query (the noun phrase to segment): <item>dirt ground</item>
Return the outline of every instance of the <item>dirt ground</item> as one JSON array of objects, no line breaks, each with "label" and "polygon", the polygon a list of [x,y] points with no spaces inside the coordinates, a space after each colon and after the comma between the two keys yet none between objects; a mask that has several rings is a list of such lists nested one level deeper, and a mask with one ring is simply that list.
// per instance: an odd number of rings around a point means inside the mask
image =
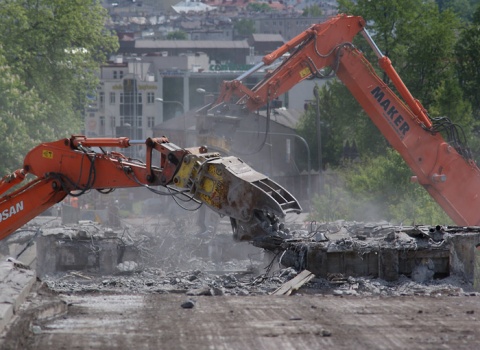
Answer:
[{"label": "dirt ground", "polygon": [[330,278],[313,278],[291,296],[276,296],[271,293],[298,274],[294,269],[277,266],[270,256],[248,251],[248,259],[234,259],[235,251],[228,251],[227,258],[217,250],[219,235],[212,240],[199,235],[189,241],[172,230],[172,234],[155,235],[151,240],[140,240],[137,249],[141,253],[137,268],[110,275],[97,275],[88,271],[71,271],[62,275],[42,277],[10,325],[4,338],[0,340],[0,349],[196,349],[242,349],[395,349],[480,349],[480,293],[474,291],[471,282],[455,276],[419,282],[402,275],[398,281],[387,282],[378,278],[334,276]]},{"label": "dirt ground", "polygon": [[[189,296],[184,293],[141,293],[135,294],[113,293],[53,293],[44,287],[30,295],[28,303],[10,330],[4,349],[226,349],[323,349],[471,349],[480,348],[480,303],[477,295],[464,294],[457,296],[448,296],[438,293],[434,296],[361,296],[322,294],[309,294],[300,292],[290,296],[255,295],[247,296]],[[61,316],[49,318],[49,311],[55,308],[58,313],[65,311]],[[189,309],[185,303],[191,301]]]}]

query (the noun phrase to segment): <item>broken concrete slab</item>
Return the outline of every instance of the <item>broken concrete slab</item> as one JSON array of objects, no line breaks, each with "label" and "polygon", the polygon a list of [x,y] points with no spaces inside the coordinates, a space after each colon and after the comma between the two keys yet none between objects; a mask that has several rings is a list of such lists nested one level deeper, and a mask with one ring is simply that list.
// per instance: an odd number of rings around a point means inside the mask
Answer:
[{"label": "broken concrete slab", "polygon": [[44,230],[37,240],[37,273],[39,277],[60,273],[65,273],[71,271],[87,271],[100,274],[111,274],[117,272],[125,272],[125,266],[118,267],[119,263],[138,259],[138,253],[134,247],[128,242],[128,239],[121,239],[122,233],[102,226],[90,221],[86,221],[76,225],[58,227]]},{"label": "broken concrete slab", "polygon": [[480,292],[480,244],[476,244],[474,254],[474,279],[473,283],[474,289],[478,292]]},{"label": "broken concrete slab", "polygon": [[176,269],[194,265],[198,259],[204,258],[215,264],[222,264],[222,268],[217,267],[213,270],[224,270],[229,261],[237,259],[262,259],[262,251],[246,242],[234,242],[231,233],[225,234],[217,234],[200,232],[194,227],[184,227],[180,224],[174,226],[163,223],[154,227],[147,227],[141,222],[118,229],[114,229],[89,221],[78,222],[78,224],[45,229],[37,240],[37,273],[40,278],[57,274],[67,274],[74,270],[106,275],[113,274],[126,274],[138,272],[146,266],[160,266],[165,269]]},{"label": "broken concrete slab", "polygon": [[480,227],[464,227],[456,229],[451,228],[447,237],[447,241],[449,250],[449,265],[453,274],[466,276],[468,279],[473,280],[475,253],[475,246],[480,243]]},{"label": "broken concrete slab", "polygon": [[15,265],[11,262],[4,261],[0,263],[0,335],[9,323],[27,296],[36,280],[36,275],[34,270],[28,269],[23,269],[13,266]]},{"label": "broken concrete slab", "polygon": [[304,270],[301,272],[296,276],[292,279],[287,282],[273,292],[272,295],[289,295],[291,294],[305,284],[315,277],[315,275],[309,271],[308,270]]},{"label": "broken concrete slab", "polygon": [[288,238],[271,235],[253,241],[254,245],[273,252],[279,257],[278,261],[282,266],[295,268],[298,272],[306,268],[317,276],[326,278],[332,274],[341,274],[347,276],[369,276],[395,282],[401,275],[415,278],[420,282],[429,279],[457,275],[473,281],[475,247],[480,241],[480,227],[424,226],[397,226],[384,223],[376,224],[338,221],[340,222],[317,225],[308,231],[302,230],[290,232]]},{"label": "broken concrete slab", "polygon": [[12,304],[11,303],[7,303],[1,302],[0,305],[0,335],[4,330],[12,318],[14,314],[14,309]]}]

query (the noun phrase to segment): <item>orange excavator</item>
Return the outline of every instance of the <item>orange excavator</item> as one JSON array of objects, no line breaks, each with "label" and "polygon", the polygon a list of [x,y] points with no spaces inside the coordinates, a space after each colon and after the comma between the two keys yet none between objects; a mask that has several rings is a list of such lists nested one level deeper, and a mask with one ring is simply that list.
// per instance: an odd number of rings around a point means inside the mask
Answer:
[{"label": "orange excavator", "polygon": [[[448,135],[457,135],[454,125],[445,120],[432,120],[420,102],[413,97],[396,72],[388,58],[383,55],[366,30],[364,19],[357,16],[339,15],[323,23],[314,25],[265,57],[263,61],[234,80],[223,82],[219,96],[213,103],[201,109],[199,132],[203,132],[202,125],[211,127],[226,111],[242,113],[255,111],[271,102],[303,80],[322,76],[326,68],[332,70],[347,87],[392,146],[400,153],[415,175],[413,179],[425,188],[458,226],[480,226],[480,170],[471,158],[469,150],[458,141],[458,136],[446,141],[440,133],[446,130]],[[255,171],[236,157],[221,157],[202,148],[182,149],[161,138],[139,141],[126,138],[101,138],[89,139],[82,135],[39,145],[26,156],[23,168],[5,176],[0,182],[0,239],[4,238],[45,210],[69,195],[80,195],[91,189],[106,193],[116,188],[143,186],[155,192],[158,185],[207,205],[218,213],[230,217],[234,235],[237,240],[249,240],[277,231],[279,220],[289,212],[300,212],[301,208],[297,200],[286,190],[265,176]],[[377,55],[380,68],[384,70],[397,91],[399,96],[380,78],[371,64],[352,42],[358,33],[363,35]],[[138,144],[146,145],[146,163],[133,159],[117,152],[107,152],[105,148],[125,148]],[[241,82],[255,72],[279,60],[283,59],[280,65],[268,74],[253,88],[248,88]],[[158,163],[154,165],[153,150],[160,153]],[[29,182],[26,177],[30,174],[35,176]]]},{"label": "orange excavator", "polygon": [[[412,179],[422,185],[458,226],[480,226],[480,171],[471,156],[469,150],[460,143],[459,132],[448,119],[431,119],[427,111],[418,100],[413,97],[393,67],[389,58],[383,55],[365,28],[366,24],[364,19],[357,16],[339,15],[322,23],[314,25],[265,57],[261,62],[235,80],[223,82],[219,96],[212,104],[201,110],[203,119],[207,124],[226,111],[235,111],[239,114],[253,112],[273,101],[303,80],[321,77],[330,69],[347,87],[391,145],[399,152],[414,174]],[[352,43],[357,34],[362,34],[378,58],[379,67],[385,72],[397,92],[381,79],[369,61]],[[271,72],[267,73],[263,79],[251,89],[245,86],[241,81],[255,72],[270,65],[280,59],[284,60]],[[444,132],[452,138],[446,141],[440,132]]]},{"label": "orange excavator", "polygon": [[[79,196],[93,189],[106,194],[117,188],[144,187],[160,195],[183,196],[200,204],[205,204],[220,215],[230,217],[235,240],[245,240],[260,235],[274,225],[289,212],[300,212],[301,208],[298,202],[289,192],[267,177],[255,171],[237,157],[222,157],[217,153],[209,153],[205,147],[183,149],[169,142],[167,138],[149,138],[145,140],[131,140],[125,137],[115,138],[89,138],[79,135],[68,138],[41,144],[32,149],[26,156],[22,168],[3,177],[0,182],[0,241],[35,217],[62,200],[68,195]],[[114,150],[142,145],[146,147],[146,162],[128,157]]]}]

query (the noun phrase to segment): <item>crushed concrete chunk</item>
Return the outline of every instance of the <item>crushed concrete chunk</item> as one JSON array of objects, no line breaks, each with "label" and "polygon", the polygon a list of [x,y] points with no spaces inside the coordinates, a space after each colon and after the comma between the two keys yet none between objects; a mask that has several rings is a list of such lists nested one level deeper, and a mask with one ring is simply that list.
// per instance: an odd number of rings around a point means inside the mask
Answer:
[{"label": "crushed concrete chunk", "polygon": [[181,307],[185,309],[190,309],[194,307],[195,305],[195,301],[191,299],[189,299],[187,300],[181,304]]}]

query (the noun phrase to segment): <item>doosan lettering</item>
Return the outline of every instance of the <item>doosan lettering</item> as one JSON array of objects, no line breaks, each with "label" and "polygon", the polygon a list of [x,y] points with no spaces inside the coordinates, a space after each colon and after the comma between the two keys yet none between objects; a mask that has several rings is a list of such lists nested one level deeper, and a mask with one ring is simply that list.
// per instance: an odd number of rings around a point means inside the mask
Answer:
[{"label": "doosan lettering", "polygon": [[403,138],[410,129],[409,124],[405,120],[402,115],[398,114],[398,110],[393,105],[391,106],[391,102],[388,98],[384,99],[385,94],[377,85],[371,92],[374,98],[378,101],[379,105],[383,108],[386,113],[386,117],[388,117],[393,123],[398,132]]},{"label": "doosan lettering", "polygon": [[23,200],[13,205],[8,209],[8,208],[2,211],[0,217],[0,222],[1,222],[11,217],[19,212],[24,210],[24,205]]}]

